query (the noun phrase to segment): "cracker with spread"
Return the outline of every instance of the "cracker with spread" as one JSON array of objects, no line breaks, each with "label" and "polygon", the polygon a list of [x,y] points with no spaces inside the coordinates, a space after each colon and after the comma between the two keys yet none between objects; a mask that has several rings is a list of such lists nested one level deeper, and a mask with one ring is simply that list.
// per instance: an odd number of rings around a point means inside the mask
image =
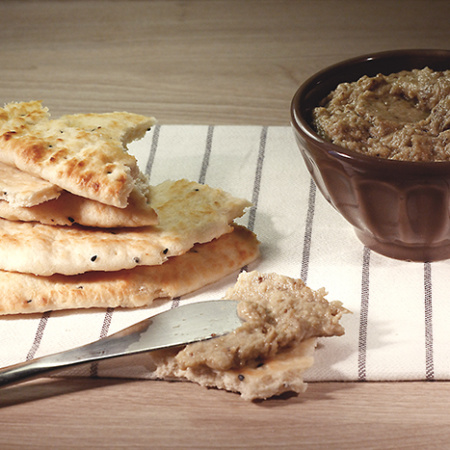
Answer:
[{"label": "cracker with spread", "polygon": [[238,300],[238,314],[244,321],[243,325],[230,334],[211,340],[190,344],[181,349],[159,351],[149,355],[155,367],[153,373],[154,379],[174,379],[191,381],[207,387],[214,387],[240,393],[245,400],[264,399],[287,392],[305,392],[306,386],[303,380],[303,374],[314,362],[313,354],[318,337],[340,336],[344,334],[344,329],[340,322],[342,315],[348,312],[339,301],[329,302],[325,297],[324,289],[313,291],[301,280],[274,273],[263,274],[253,271],[241,273],[235,286],[227,291],[224,298]]}]

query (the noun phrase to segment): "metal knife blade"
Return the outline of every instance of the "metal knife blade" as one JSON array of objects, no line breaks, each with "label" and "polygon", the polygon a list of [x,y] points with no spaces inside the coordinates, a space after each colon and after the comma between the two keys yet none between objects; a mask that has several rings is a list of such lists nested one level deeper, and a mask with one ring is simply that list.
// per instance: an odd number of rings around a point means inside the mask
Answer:
[{"label": "metal knife blade", "polygon": [[158,314],[102,339],[86,345],[62,352],[34,359],[0,369],[0,387],[42,376],[57,370],[87,363],[177,346],[184,345],[221,336],[230,333],[243,323],[237,314],[237,301],[229,300],[210,300],[183,305]]}]

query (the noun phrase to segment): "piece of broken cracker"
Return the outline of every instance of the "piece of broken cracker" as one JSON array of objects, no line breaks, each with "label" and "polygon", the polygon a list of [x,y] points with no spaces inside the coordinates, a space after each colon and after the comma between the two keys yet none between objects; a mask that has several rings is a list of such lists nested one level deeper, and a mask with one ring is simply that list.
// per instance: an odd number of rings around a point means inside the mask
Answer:
[{"label": "piece of broken cracker", "polygon": [[61,188],[43,179],[22,171],[16,168],[0,163],[0,199],[8,203],[11,208],[18,207],[24,207],[25,208],[41,204],[50,200],[57,199],[62,192]]},{"label": "piece of broken cracker", "polygon": [[130,141],[143,137],[147,131],[155,122],[154,118],[125,112],[118,112],[102,114],[69,115],[56,119],[51,119],[47,109],[38,100],[29,102],[10,103],[0,110],[0,161],[48,181],[74,194],[117,207],[126,208],[128,196],[134,187],[134,180],[139,173],[135,157],[127,153],[127,145]]},{"label": "piece of broken cracker", "polygon": [[303,372],[312,365],[316,338],[323,336],[341,336],[345,330],[339,322],[343,314],[348,312],[339,301],[330,302],[326,300],[324,290],[313,291],[300,280],[273,273],[265,274],[254,271],[241,273],[235,286],[226,291],[225,298],[238,300],[238,314],[245,321],[243,325],[230,334],[210,340],[188,345],[181,349],[173,349],[156,352],[149,355],[156,368],[152,376],[156,379],[174,379],[191,381],[207,387],[214,387],[240,393],[245,400],[264,399],[287,392],[303,392],[306,386],[303,380]]},{"label": "piece of broken cracker", "polygon": [[233,230],[232,220],[241,216],[250,204],[247,200],[236,198],[221,190],[186,180],[169,181],[151,188],[150,195],[151,201],[150,206],[157,212],[159,221],[157,225],[148,227],[101,229],[76,226],[69,227],[53,226],[32,222],[16,222],[0,219],[0,269],[44,276],[56,274],[73,275],[90,271],[114,271],[132,268],[141,265],[156,265],[164,263],[170,257],[182,254],[189,250],[194,244],[207,242]]},{"label": "piece of broken cracker", "polygon": [[[151,206],[150,186],[146,185],[146,181],[137,179],[134,188],[128,197],[128,205],[124,208],[119,208],[72,194],[66,191],[58,191],[59,197],[45,201],[34,206],[16,206],[7,201],[0,201],[0,218],[13,221],[36,222],[47,225],[70,226],[76,224],[91,227],[103,228],[132,227],[140,227],[158,224],[157,214]],[[29,177],[34,177],[14,168],[8,167]],[[21,195],[25,193],[22,189]]]}]

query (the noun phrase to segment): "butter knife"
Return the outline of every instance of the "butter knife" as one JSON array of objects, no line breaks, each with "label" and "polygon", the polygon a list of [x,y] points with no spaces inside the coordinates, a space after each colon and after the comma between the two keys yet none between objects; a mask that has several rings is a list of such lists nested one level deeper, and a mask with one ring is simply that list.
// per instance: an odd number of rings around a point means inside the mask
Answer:
[{"label": "butter knife", "polygon": [[0,387],[43,376],[55,371],[87,363],[174,347],[214,338],[230,333],[243,323],[237,314],[237,301],[229,300],[210,300],[183,305],[153,316],[109,336],[83,346],[16,364],[0,369]]}]

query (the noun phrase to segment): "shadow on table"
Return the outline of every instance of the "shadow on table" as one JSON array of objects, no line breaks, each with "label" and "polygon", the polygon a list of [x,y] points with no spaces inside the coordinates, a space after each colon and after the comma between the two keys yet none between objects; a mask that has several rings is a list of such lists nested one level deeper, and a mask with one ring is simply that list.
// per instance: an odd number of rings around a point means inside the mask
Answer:
[{"label": "shadow on table", "polygon": [[355,382],[312,382],[308,384],[307,390],[304,393],[298,394],[291,392],[287,392],[281,395],[265,400],[259,400],[253,401],[254,404],[267,409],[287,406],[293,403],[305,403],[313,401],[328,400],[332,399],[334,394],[339,391],[350,390],[355,387]]},{"label": "shadow on table", "polygon": [[0,390],[0,409],[11,406],[63,395],[95,389],[107,386],[111,386],[125,383],[130,381],[125,379],[116,379],[79,377],[81,378],[44,378],[3,388]]}]

